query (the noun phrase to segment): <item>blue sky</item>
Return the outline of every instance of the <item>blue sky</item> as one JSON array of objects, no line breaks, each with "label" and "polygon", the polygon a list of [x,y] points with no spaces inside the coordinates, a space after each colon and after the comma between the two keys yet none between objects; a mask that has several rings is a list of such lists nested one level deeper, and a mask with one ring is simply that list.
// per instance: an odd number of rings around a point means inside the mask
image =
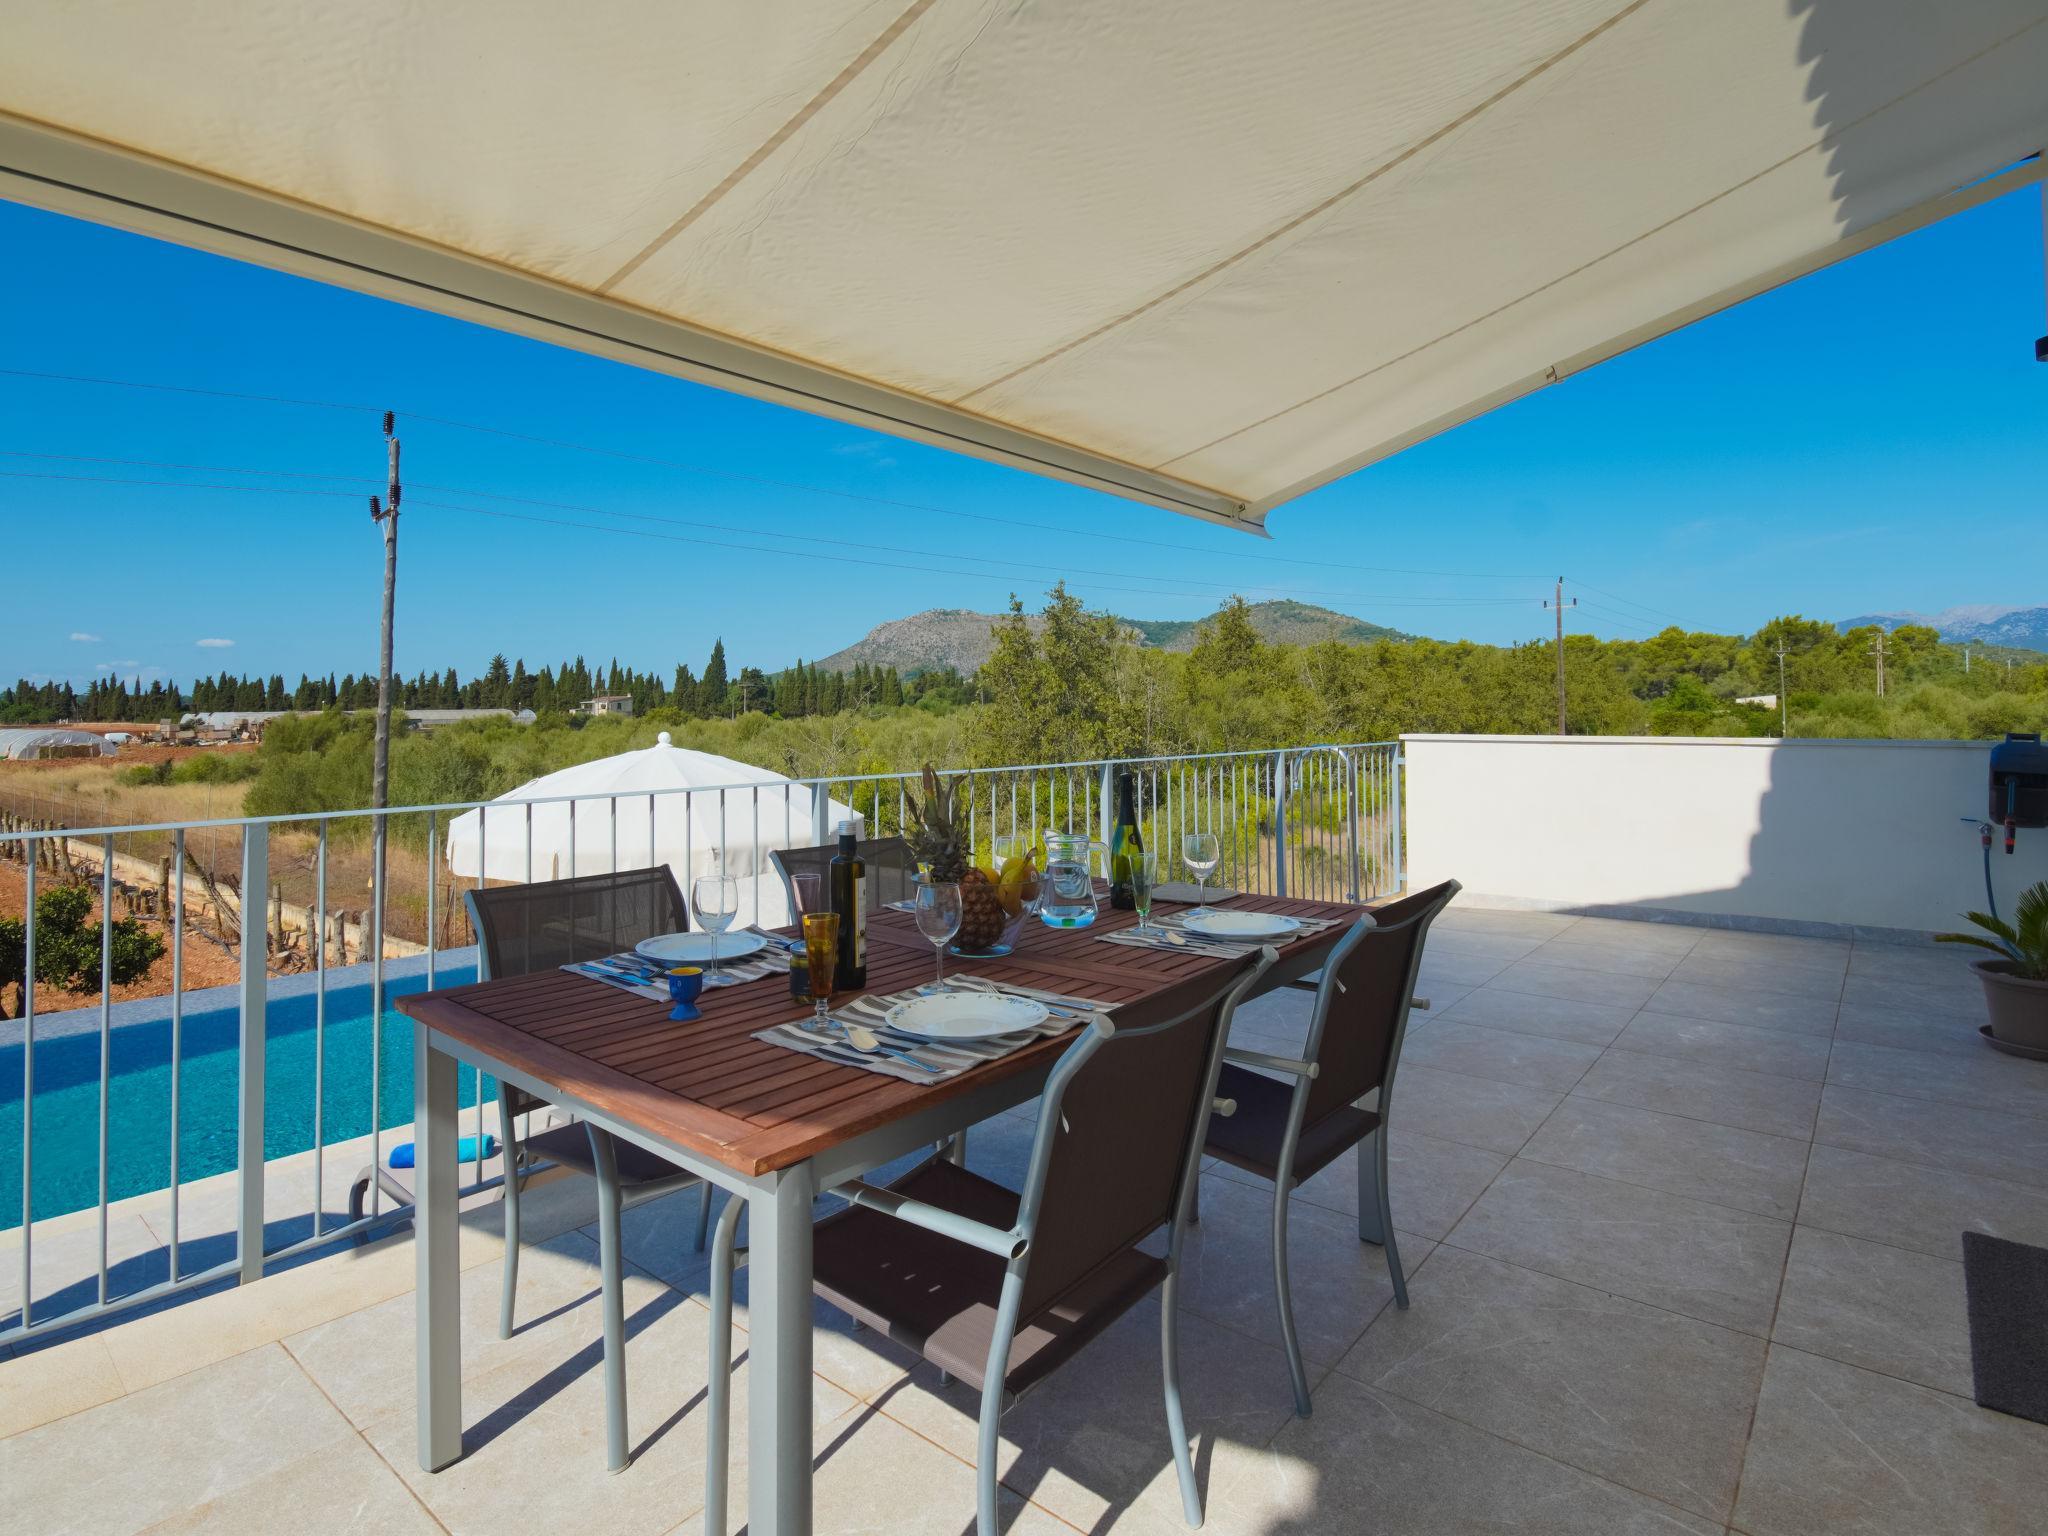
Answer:
[{"label": "blue sky", "polygon": [[[1418,633],[1507,643],[1549,632],[1541,601],[1560,572],[1584,600],[1573,627],[1637,637],[1673,617],[1692,628],[1747,632],[1781,611],[1825,617],[1971,603],[2048,604],[2048,538],[2039,467],[2048,460],[2048,369],[2031,360],[2044,309],[2040,196],[2029,189],[1872,252],[1593,370],[1276,511],[1268,545],[1146,507],[168,245],[1,203],[0,368],[397,408],[406,457],[398,666],[475,672],[497,649],[539,665],[577,654],[659,668],[701,661],[719,635],[734,661],[774,668],[848,644],[880,620],[936,606],[997,609],[1014,588],[1031,601],[1062,572],[1090,603],[1137,617],[1199,617],[1228,592],[1301,598]],[[86,679],[109,669],[188,680],[200,670],[348,672],[374,666],[381,553],[364,500],[384,453],[373,413],[0,377],[0,518],[11,575],[0,675]],[[529,518],[629,526],[620,514],[727,525],[738,533],[640,523],[657,540],[458,510],[480,506]],[[432,415],[641,457],[610,457],[418,419]],[[947,555],[1026,563],[1033,570],[933,575]],[[689,471],[676,465],[795,482],[845,497]],[[682,537],[775,547],[774,556],[674,541]],[[164,463],[365,479],[268,478]],[[1023,528],[884,502],[1021,520]]]}]

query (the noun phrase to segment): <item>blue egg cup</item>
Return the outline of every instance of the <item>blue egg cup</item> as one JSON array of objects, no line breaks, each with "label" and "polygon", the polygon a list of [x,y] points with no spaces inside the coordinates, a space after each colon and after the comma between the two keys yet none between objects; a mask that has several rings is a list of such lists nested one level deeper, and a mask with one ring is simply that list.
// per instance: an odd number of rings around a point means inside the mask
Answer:
[{"label": "blue egg cup", "polygon": [[666,975],[669,994],[675,1005],[668,1016],[671,1021],[682,1022],[693,1021],[701,1018],[701,1011],[694,1005],[703,988],[704,974],[698,967],[680,967],[669,970]]}]

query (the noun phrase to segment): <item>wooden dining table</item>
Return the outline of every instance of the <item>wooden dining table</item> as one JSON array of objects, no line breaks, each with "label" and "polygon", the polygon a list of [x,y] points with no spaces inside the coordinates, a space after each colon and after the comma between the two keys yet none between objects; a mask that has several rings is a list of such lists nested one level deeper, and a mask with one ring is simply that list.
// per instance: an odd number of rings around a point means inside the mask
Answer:
[{"label": "wooden dining table", "polygon": [[[805,1536],[811,1531],[812,1218],[817,1193],[1033,1098],[1072,1033],[1036,1042],[957,1076],[928,1083],[906,1081],[753,1039],[755,1031],[808,1016],[781,975],[704,992],[700,1021],[671,1023],[667,1005],[564,970],[548,970],[404,997],[395,1005],[415,1022],[418,1458],[431,1473],[463,1455],[458,1239],[458,1063],[468,1063],[668,1159],[748,1202],[750,1287],[749,1522],[753,1532]],[[1240,962],[1206,953],[1106,944],[1103,937],[1136,921],[1106,905],[1093,927],[1060,931],[1029,921],[1012,953],[1001,958],[951,959],[947,970],[1117,1004],[1114,1021],[1129,1027],[1166,1018],[1197,1001]],[[1229,908],[1340,920],[1284,946],[1258,987],[1264,992],[1317,970],[1361,908],[1341,903],[1243,894]],[[868,923],[868,992],[882,996],[930,980],[935,950],[903,912],[882,911]]]}]

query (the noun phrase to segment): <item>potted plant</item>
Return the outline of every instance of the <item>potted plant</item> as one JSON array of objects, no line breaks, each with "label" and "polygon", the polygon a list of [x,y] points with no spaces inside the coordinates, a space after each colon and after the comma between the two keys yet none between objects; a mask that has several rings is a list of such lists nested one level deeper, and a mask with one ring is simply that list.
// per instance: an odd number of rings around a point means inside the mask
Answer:
[{"label": "potted plant", "polygon": [[1982,933],[1949,933],[1936,935],[1937,942],[1962,943],[1993,951],[1999,958],[1974,963],[1985,989],[1992,1038],[2027,1051],[2048,1053],[2048,880],[2023,891],[2010,924],[1994,916],[1974,911],[1965,915]]}]

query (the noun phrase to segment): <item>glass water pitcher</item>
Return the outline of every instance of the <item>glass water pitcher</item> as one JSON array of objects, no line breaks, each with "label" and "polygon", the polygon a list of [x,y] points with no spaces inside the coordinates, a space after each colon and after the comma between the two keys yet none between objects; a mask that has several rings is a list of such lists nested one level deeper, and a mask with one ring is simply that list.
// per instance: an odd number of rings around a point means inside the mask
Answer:
[{"label": "glass water pitcher", "polygon": [[1106,878],[1109,848],[1103,843],[1084,834],[1049,832],[1045,834],[1047,860],[1043,877],[1039,916],[1047,926],[1059,929],[1081,928],[1092,924],[1098,913],[1091,856],[1101,854]]}]

